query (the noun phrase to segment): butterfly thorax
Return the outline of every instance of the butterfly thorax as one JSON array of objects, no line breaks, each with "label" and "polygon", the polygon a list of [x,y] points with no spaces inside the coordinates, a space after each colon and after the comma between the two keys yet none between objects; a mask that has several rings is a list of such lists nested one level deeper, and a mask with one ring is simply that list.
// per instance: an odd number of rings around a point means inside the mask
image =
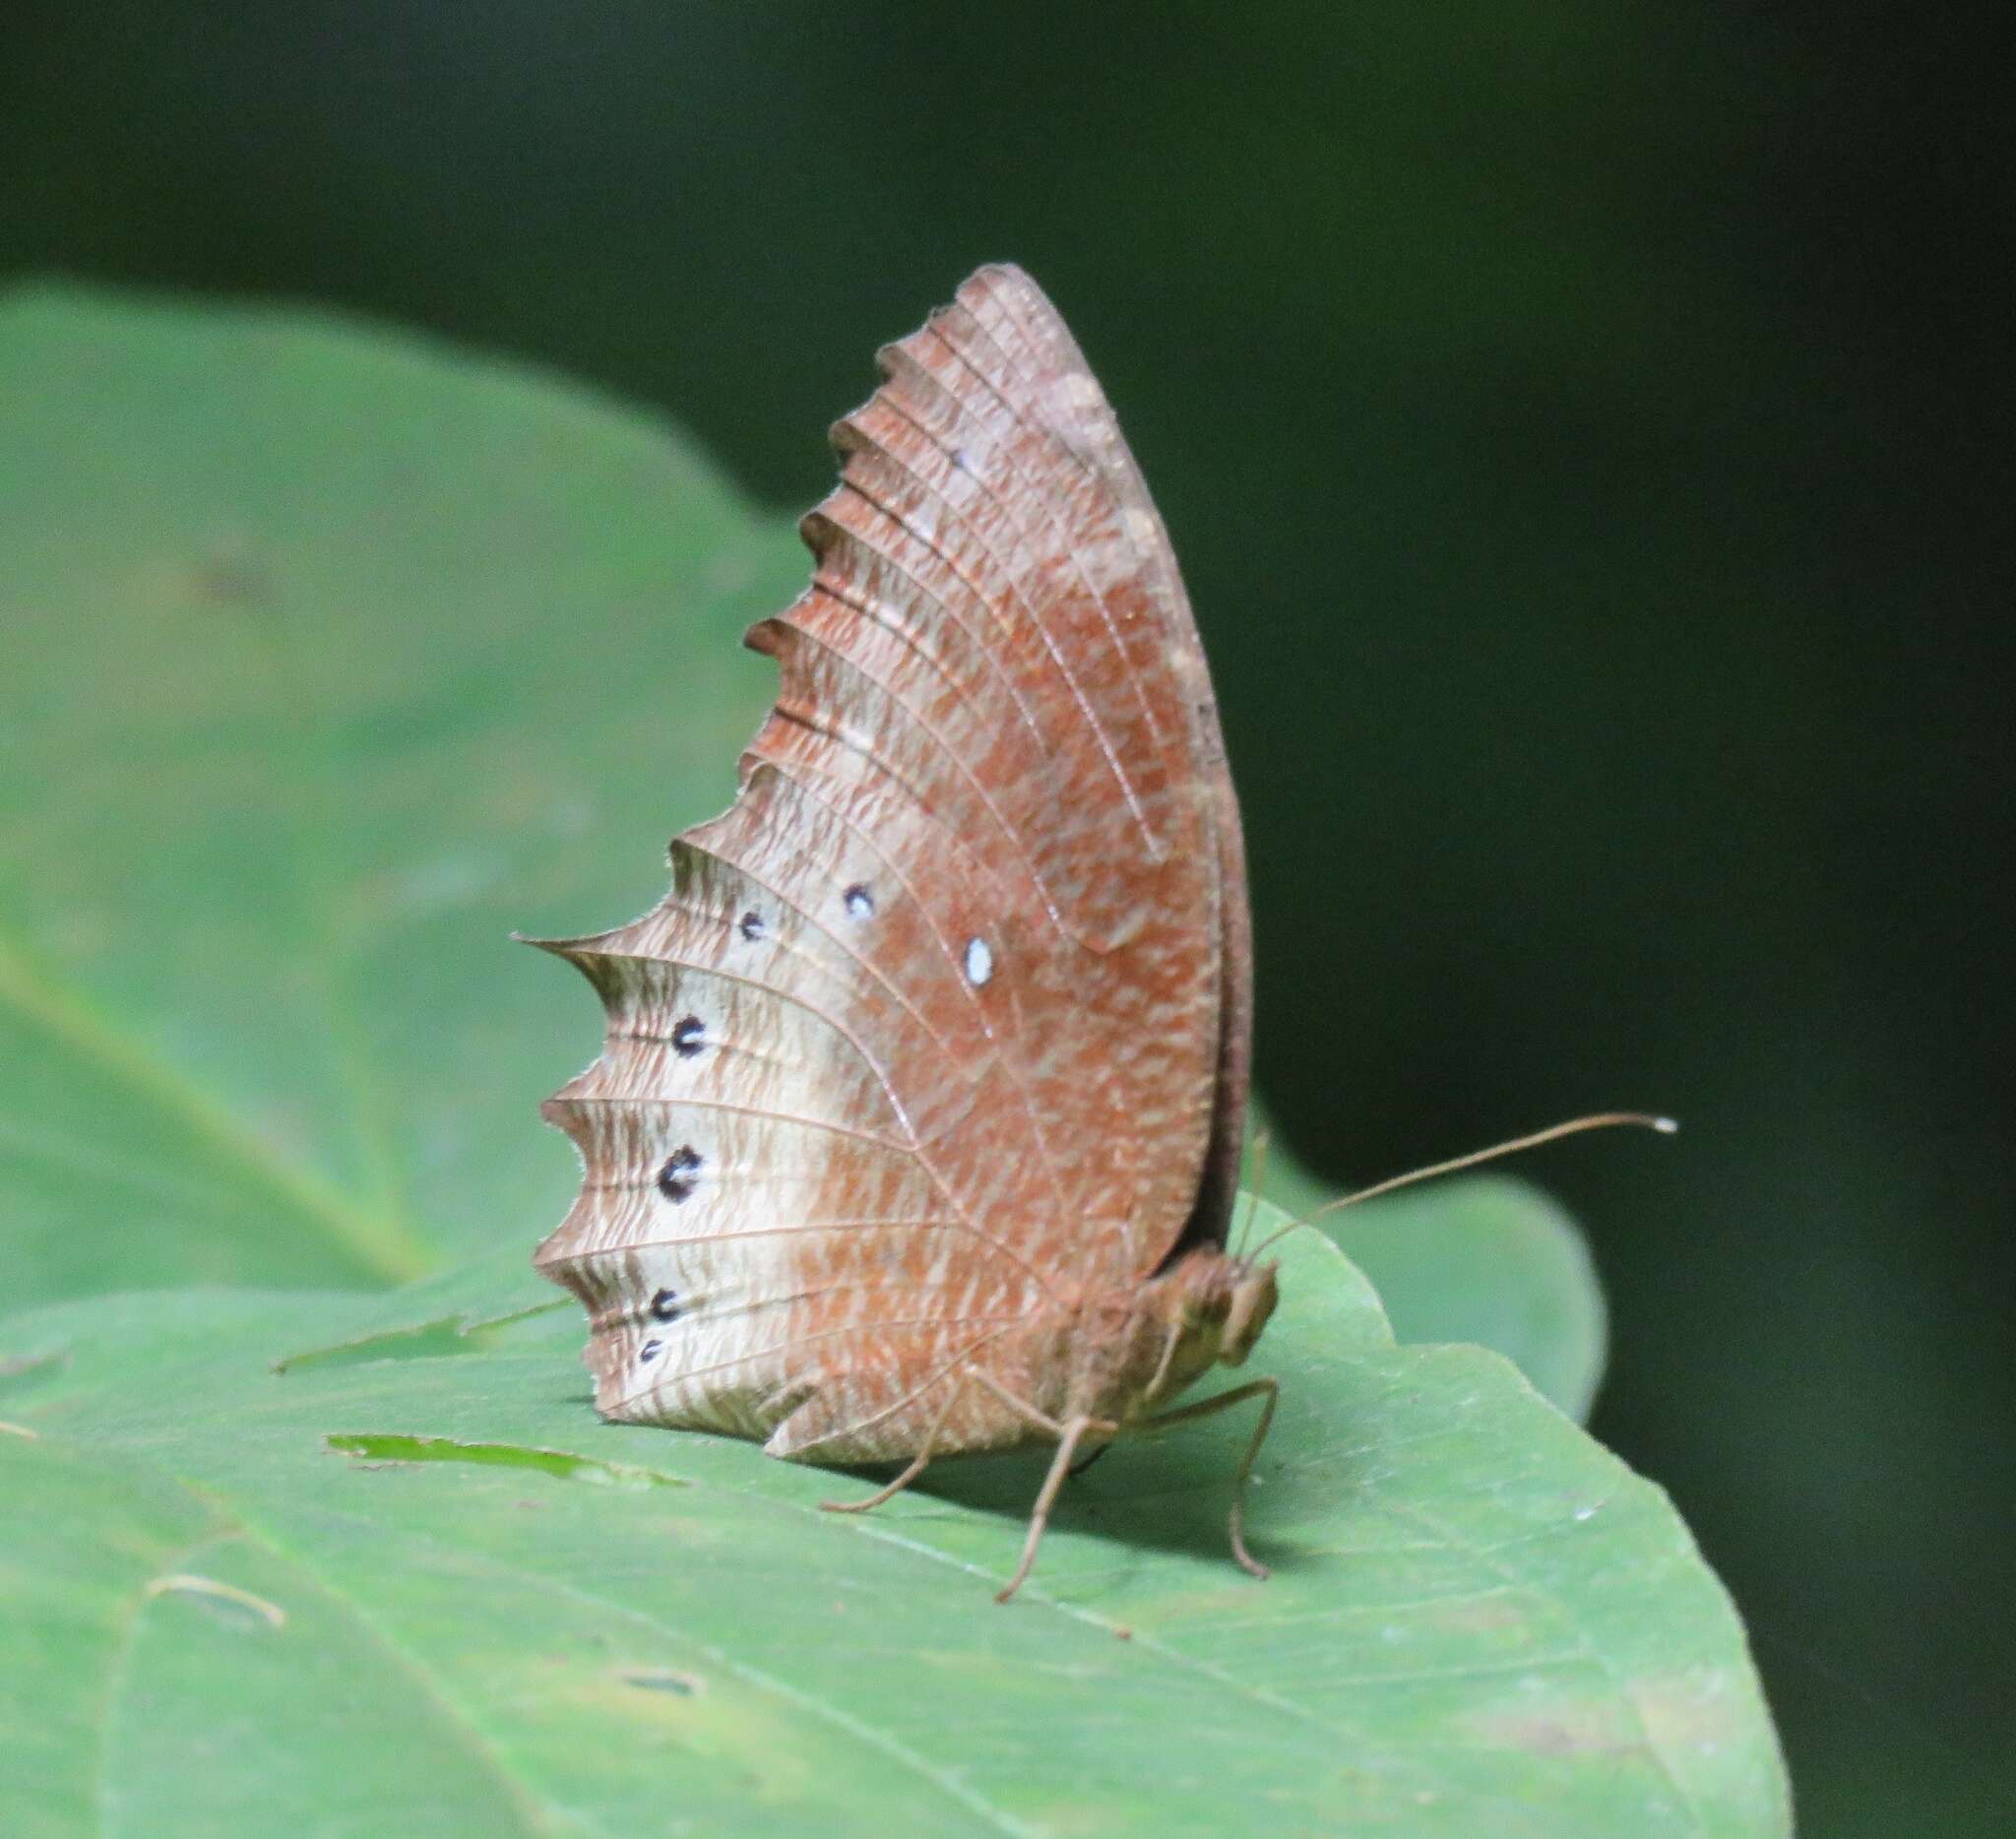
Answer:
[{"label": "butterfly thorax", "polygon": [[1216,1363],[1238,1365],[1245,1361],[1277,1302],[1276,1266],[1244,1262],[1214,1246],[1201,1246],[1136,1286],[1086,1300],[1063,1331],[1073,1342],[1057,1364],[1070,1375],[1068,1396],[1053,1402],[1060,1416],[1080,1415],[1128,1425],[1153,1414]]}]

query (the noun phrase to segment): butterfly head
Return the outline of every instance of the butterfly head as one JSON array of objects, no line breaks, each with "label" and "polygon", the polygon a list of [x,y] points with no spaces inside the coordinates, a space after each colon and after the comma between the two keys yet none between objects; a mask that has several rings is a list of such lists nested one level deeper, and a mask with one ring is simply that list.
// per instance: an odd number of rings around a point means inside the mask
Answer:
[{"label": "butterfly head", "polygon": [[1278,1298],[1275,1262],[1235,1262],[1233,1263],[1228,1308],[1221,1334],[1219,1359],[1223,1363],[1234,1366],[1243,1363],[1264,1330],[1276,1306]]},{"label": "butterfly head", "polygon": [[1236,1366],[1244,1363],[1265,1328],[1278,1300],[1276,1263],[1245,1260],[1214,1250],[1195,1252],[1179,1270],[1182,1341],[1192,1352],[1185,1363],[1192,1375],[1215,1362]]}]

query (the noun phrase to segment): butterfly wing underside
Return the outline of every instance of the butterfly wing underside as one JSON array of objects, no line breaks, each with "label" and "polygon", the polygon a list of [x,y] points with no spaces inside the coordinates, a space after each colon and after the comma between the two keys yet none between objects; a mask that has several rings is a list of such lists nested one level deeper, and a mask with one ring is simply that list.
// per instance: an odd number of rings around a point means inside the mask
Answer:
[{"label": "butterfly wing underside", "polygon": [[[983,268],[921,330],[881,352],[882,387],[833,431],[843,477],[802,525],[816,567],[799,601],[747,635],[781,666],[778,702],[743,758],[734,805],[672,842],[670,894],[642,920],[602,935],[551,943],[593,981],[607,1010],[602,1055],[545,1105],[586,1163],[580,1198],[536,1258],[588,1307],[598,1406],[605,1416],[765,1437],[773,1453],[839,1462],[911,1453],[949,1375],[1069,1293],[1145,1276],[1184,1237],[1223,1237],[1238,1157],[1249,1031],[1247,912],[1237,817],[1203,655],[1165,532],[1102,395],[1053,307],[1018,269]],[[1025,1427],[984,1392],[968,1392],[939,1446],[1012,1441]]]}]

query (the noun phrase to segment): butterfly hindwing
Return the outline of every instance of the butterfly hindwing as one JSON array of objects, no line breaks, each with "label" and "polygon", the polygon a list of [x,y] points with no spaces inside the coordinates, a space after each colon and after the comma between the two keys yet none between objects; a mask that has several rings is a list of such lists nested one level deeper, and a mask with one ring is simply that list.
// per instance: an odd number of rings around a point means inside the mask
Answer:
[{"label": "butterfly hindwing", "polygon": [[[780,663],[779,703],[751,745],[734,806],[674,842],[672,893],[649,916],[612,933],[553,944],[592,979],[609,1017],[602,1057],[547,1104],[587,1165],[581,1196],[537,1260],[588,1306],[598,1405],[608,1416],[764,1436],[775,1453],[850,1461],[914,1450],[963,1363],[1031,1359],[1026,1326],[1074,1288],[1145,1276],[1186,1231],[1221,1236],[1245,1091],[1246,925],[1237,824],[1203,659],[1166,538],[1104,400],[1052,307],[1019,270],[986,269],[920,331],[882,353],[884,387],[835,430],[842,482],[803,525],[816,564],[807,594],[749,640]],[[952,1398],[941,1448],[1013,1440],[1027,1427],[984,1390]]]}]

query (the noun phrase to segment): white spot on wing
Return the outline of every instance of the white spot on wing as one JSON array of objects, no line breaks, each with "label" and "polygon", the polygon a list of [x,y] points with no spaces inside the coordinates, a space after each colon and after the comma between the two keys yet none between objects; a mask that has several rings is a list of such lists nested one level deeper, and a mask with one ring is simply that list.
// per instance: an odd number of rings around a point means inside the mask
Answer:
[{"label": "white spot on wing", "polygon": [[969,941],[966,947],[964,959],[965,974],[970,983],[976,987],[983,986],[993,975],[994,964],[992,951],[983,938],[976,936]]}]

